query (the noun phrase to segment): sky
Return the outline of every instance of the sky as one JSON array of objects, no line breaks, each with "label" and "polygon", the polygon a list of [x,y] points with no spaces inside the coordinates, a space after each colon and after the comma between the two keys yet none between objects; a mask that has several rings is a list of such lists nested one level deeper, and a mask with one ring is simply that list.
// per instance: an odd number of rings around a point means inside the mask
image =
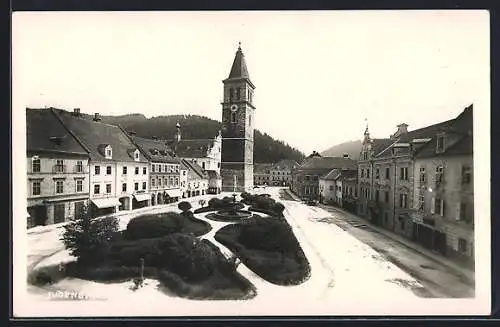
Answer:
[{"label": "sky", "polygon": [[254,98],[256,109],[254,121],[257,129],[285,142],[309,155],[313,150],[322,151],[333,145],[347,141],[361,139],[367,122],[373,137],[387,137],[394,132],[398,123],[407,123],[410,130],[454,118],[467,106],[482,100],[489,89],[489,19],[487,11],[375,11],[223,12],[13,12],[12,27],[13,109],[55,107],[67,109],[80,108],[83,113],[110,115],[141,113],[148,117],[175,114],[197,114],[221,120],[222,80],[228,76],[239,41],[244,53],[251,80],[256,87]]}]

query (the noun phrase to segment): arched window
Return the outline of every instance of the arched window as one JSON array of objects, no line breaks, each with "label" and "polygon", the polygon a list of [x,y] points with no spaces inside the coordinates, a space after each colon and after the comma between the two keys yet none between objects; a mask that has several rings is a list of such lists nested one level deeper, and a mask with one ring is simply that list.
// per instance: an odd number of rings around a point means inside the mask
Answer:
[{"label": "arched window", "polygon": [[236,112],[231,112],[231,123],[236,123]]}]

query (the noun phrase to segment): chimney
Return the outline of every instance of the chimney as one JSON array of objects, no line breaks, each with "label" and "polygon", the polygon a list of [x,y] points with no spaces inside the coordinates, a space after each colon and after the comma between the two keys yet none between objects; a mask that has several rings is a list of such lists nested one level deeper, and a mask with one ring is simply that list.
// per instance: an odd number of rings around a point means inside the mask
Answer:
[{"label": "chimney", "polygon": [[152,136],[153,141],[154,140],[158,140],[158,137],[156,136]]},{"label": "chimney", "polygon": [[135,136],[136,134],[136,132],[134,131],[128,131],[128,134],[132,136]]},{"label": "chimney", "polygon": [[391,136],[391,140],[392,139],[396,138],[404,134],[406,134],[408,133],[407,126],[408,128],[408,124],[402,123],[396,126],[398,127],[397,131]]},{"label": "chimney", "polygon": [[78,117],[80,116],[80,108],[74,108],[73,112],[73,116]]},{"label": "chimney", "polygon": [[343,158],[349,159],[349,154],[348,153],[344,153],[343,156]]},{"label": "chimney", "polygon": [[98,122],[96,121],[101,121],[101,117],[100,117],[99,113],[95,113],[94,116],[93,121],[94,121]]}]

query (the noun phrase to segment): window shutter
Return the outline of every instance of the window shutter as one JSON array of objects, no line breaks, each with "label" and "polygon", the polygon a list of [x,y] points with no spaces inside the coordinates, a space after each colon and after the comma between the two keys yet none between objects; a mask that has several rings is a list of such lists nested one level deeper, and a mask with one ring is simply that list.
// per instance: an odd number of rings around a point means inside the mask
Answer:
[{"label": "window shutter", "polygon": [[432,197],[431,202],[431,214],[434,214],[435,212],[435,199],[436,198]]}]

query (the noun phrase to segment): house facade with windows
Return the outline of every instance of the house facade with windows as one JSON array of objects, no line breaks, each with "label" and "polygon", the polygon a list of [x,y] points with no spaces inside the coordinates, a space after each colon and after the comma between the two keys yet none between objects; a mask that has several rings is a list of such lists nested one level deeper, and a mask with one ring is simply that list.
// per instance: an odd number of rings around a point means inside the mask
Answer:
[{"label": "house facade with windows", "polygon": [[359,195],[357,203],[357,214],[371,220],[375,224],[409,238],[414,237],[414,223],[412,215],[415,204],[415,191],[414,187],[417,180],[420,167],[415,166],[415,159],[420,150],[430,142],[436,135],[449,128],[456,123],[456,118],[412,131],[407,130],[408,124],[399,124],[396,132],[387,139],[371,139],[367,127],[358,163],[358,183]]},{"label": "house facade with windows", "polygon": [[209,183],[208,174],[197,164],[182,158],[181,163],[183,167],[187,173],[186,180],[186,185],[183,197],[187,198],[202,195],[208,194],[208,187]]},{"label": "house facade with windows", "polygon": [[266,163],[254,163],[254,185],[271,185],[271,169],[273,165],[274,164]]},{"label": "house facade with windows", "polygon": [[336,204],[336,177],[341,174],[339,169],[332,169],[331,171],[324,175],[320,177],[319,182],[319,186],[320,196],[319,201],[324,204]]},{"label": "house facade with windows", "polygon": [[91,209],[94,216],[116,212],[120,210],[130,210],[150,205],[151,198],[149,192],[149,163],[136,145],[131,141],[129,137],[119,126],[101,123],[97,113],[93,120],[82,117],[77,112],[71,113],[63,110],[51,109],[71,133],[89,153],[89,176]]},{"label": "house facade with windows", "polygon": [[29,216],[27,224],[28,228],[38,225],[42,225],[65,222],[76,217],[87,202],[89,194],[89,154],[69,132],[51,111],[47,109],[28,109],[26,110],[27,142],[27,208]]},{"label": "house facade with windows", "polygon": [[319,182],[321,176],[325,175],[335,168],[340,169],[356,169],[356,161],[346,157],[323,157],[316,155],[305,159],[303,163],[296,168],[292,170],[292,180],[290,188],[296,195],[302,198],[313,199],[319,200],[320,197]]},{"label": "house facade with windows", "polygon": [[473,176],[473,149],[472,106],[470,106],[449,125],[442,128],[429,138],[429,140],[418,149],[415,155],[414,211],[412,212],[413,228],[413,240],[428,248],[471,266],[474,264],[474,199]]},{"label": "house facade with windows", "polygon": [[166,145],[164,141],[139,137],[133,135],[129,135],[134,144],[140,149],[142,154],[147,158],[150,164],[149,169],[149,180],[151,200],[151,205],[157,205],[171,203],[177,201],[182,197],[180,177],[181,173],[180,168],[180,160],[171,156],[169,153],[170,149]]},{"label": "house facade with windows", "polygon": [[292,178],[291,171],[299,166],[299,165],[296,161],[287,159],[280,161],[272,166],[270,170],[270,175],[271,179],[270,181],[270,185],[277,186],[290,186]]}]

